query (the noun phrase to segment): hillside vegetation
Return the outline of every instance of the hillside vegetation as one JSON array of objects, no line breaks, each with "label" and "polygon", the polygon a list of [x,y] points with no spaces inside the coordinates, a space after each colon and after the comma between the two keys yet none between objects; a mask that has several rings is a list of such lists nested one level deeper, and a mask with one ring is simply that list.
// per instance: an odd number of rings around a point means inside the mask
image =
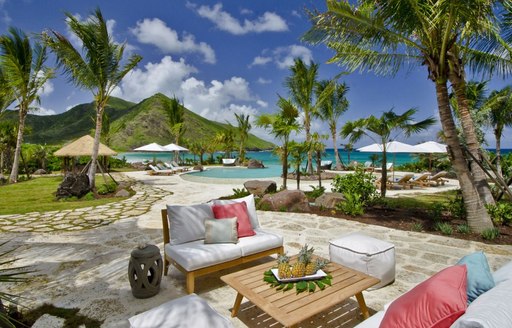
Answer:
[{"label": "hillside vegetation", "polygon": [[[170,99],[164,95],[159,93],[137,104],[113,97],[109,101],[106,111],[110,121],[112,134],[110,147],[119,151],[128,151],[145,144],[155,142],[165,145],[174,141],[170,131],[169,121],[167,110]],[[80,104],[63,113],[57,115],[41,116],[29,114],[26,121],[29,131],[24,138],[25,142],[43,144],[63,144],[78,138],[86,134],[91,134],[95,126],[94,121],[95,114],[93,102],[85,104]],[[228,124],[211,121],[185,108],[184,122],[185,128],[184,138],[192,141],[203,139],[210,140],[219,132],[225,131],[230,128]],[[247,143],[247,149],[268,149],[273,147],[274,145],[251,134]],[[17,111],[6,111],[4,119],[17,121]]]}]

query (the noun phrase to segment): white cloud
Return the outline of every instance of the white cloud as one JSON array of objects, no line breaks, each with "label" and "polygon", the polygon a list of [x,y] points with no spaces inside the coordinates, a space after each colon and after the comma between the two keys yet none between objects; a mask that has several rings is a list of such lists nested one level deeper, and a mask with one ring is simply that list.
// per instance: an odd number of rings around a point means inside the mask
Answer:
[{"label": "white cloud", "polygon": [[9,15],[7,11],[3,8],[5,4],[6,0],[0,0],[0,21],[4,23],[7,26],[11,25],[12,21],[12,19]]},{"label": "white cloud", "polygon": [[79,105],[78,103],[76,104],[70,105],[66,107],[65,111],[68,111],[73,108]]},{"label": "white cloud", "polygon": [[57,114],[55,110],[51,109],[48,109],[43,107],[39,107],[30,113],[39,116],[44,116],[55,115]]},{"label": "white cloud", "polygon": [[139,42],[146,44],[151,44],[157,47],[166,54],[199,53],[203,55],[205,62],[212,64],[216,62],[215,52],[207,43],[203,42],[197,43],[194,36],[191,34],[184,33],[181,40],[180,40],[177,32],[166,25],[166,23],[157,18],[152,19],[145,19],[138,22],[135,28],[131,29],[131,31],[136,37]]},{"label": "white cloud", "polygon": [[293,16],[300,18],[302,18],[302,15],[296,10],[292,10],[292,12],[291,12]]},{"label": "white cloud", "polygon": [[281,69],[285,69],[293,65],[295,58],[301,58],[304,62],[309,63],[313,58],[311,50],[303,46],[299,45],[293,45],[286,47],[279,47],[274,50],[274,60],[277,66]]},{"label": "white cloud", "polygon": [[160,92],[169,95],[177,94],[181,87],[183,80],[187,78],[193,73],[197,72],[196,68],[190,65],[186,64],[184,58],[174,62],[170,56],[166,56],[158,63],[149,63],[145,65],[143,69],[137,68],[133,69],[122,81],[118,88],[114,91],[112,95],[117,97],[136,102]]},{"label": "white cloud", "polygon": [[54,84],[50,81],[52,80],[47,80],[43,86],[38,92],[39,96],[47,96],[54,92]]},{"label": "white cloud", "polygon": [[218,29],[222,30],[235,35],[241,35],[249,33],[278,32],[287,31],[288,27],[284,19],[278,15],[272,12],[265,12],[264,14],[253,20],[244,19],[243,23],[229,13],[222,10],[222,4],[218,3],[212,7],[206,5],[202,5],[197,9],[195,4],[188,3],[188,7],[195,10],[200,16],[209,20],[215,24]]},{"label": "white cloud", "polygon": [[257,100],[256,103],[261,107],[266,108],[268,107],[268,103],[262,100]]},{"label": "white cloud", "polygon": [[244,8],[240,10],[240,13],[244,15],[248,15],[253,14],[253,11],[249,9],[245,8]]},{"label": "white cloud", "polygon": [[250,67],[258,65],[264,65],[272,61],[272,58],[270,57],[262,56],[258,56],[254,58],[252,63],[248,66]]},{"label": "white cloud", "polygon": [[262,84],[268,84],[272,83],[272,80],[268,79],[265,79],[261,77],[259,79],[258,77],[257,83]]}]

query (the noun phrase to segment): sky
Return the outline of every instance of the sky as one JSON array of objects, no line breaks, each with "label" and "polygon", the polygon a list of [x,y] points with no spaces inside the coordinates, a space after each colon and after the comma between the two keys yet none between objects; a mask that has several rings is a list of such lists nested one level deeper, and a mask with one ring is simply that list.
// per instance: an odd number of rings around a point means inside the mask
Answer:
[{"label": "sky", "polygon": [[[305,9],[325,10],[325,1],[276,0],[228,0],[216,1],[194,0],[149,0],[145,1],[125,0],[94,1],[86,0],[74,1],[64,0],[0,0],[0,26],[2,34],[6,34],[10,26],[22,29],[27,35],[49,29],[57,31],[76,41],[67,28],[65,21],[66,11],[84,21],[98,7],[108,22],[109,30],[115,42],[126,43],[126,54],[139,54],[144,58],[135,69],[127,75],[112,95],[137,103],[159,92],[171,97],[175,96],[189,109],[211,120],[235,123],[234,113],[250,115],[251,119],[264,113],[276,112],[278,95],[288,97],[288,91],[284,86],[284,81],[290,74],[290,66],[297,57],[320,64],[319,79],[329,79],[346,70],[341,66],[326,63],[334,53],[323,45],[313,46],[301,42],[301,36],[311,27]],[[405,69],[393,77],[381,77],[368,73],[353,72],[340,77],[350,88],[347,97],[350,103],[348,111],[341,117],[339,125],[373,114],[377,116],[392,109],[399,114],[413,107],[417,109],[416,119],[421,120],[432,116],[438,118],[434,84],[427,79],[426,67],[419,67],[410,71]],[[93,98],[91,91],[78,89],[57,69],[55,78],[48,82],[41,94],[40,108],[33,114],[50,115],[61,113],[79,104],[91,102]],[[437,124],[428,130],[407,139],[403,136],[396,136],[398,140],[413,144],[434,139],[441,126]],[[329,133],[325,124],[315,119],[311,130],[324,134]],[[253,125],[252,133],[274,142],[266,131]],[[508,81],[494,78],[490,83],[490,88],[502,88]],[[505,134],[501,146],[512,148],[512,139]],[[55,67],[55,59],[51,54],[46,65]],[[362,139],[356,146],[368,145],[372,140]],[[494,138],[488,133],[489,147],[494,147]],[[328,148],[332,146],[330,139],[326,141]],[[295,140],[302,140],[303,136],[296,136]]]}]

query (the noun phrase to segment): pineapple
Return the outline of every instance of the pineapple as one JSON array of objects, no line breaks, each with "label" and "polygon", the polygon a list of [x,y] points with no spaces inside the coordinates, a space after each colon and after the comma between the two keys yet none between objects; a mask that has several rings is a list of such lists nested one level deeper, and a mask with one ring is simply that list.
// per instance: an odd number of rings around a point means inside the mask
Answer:
[{"label": "pineapple", "polygon": [[306,268],[306,264],[300,261],[297,261],[293,266],[291,272],[293,277],[304,277],[305,275]]},{"label": "pineapple", "polygon": [[289,261],[289,257],[285,254],[279,254],[277,259],[278,265],[278,275],[280,279],[289,278],[291,277],[291,270]]},{"label": "pineapple", "polygon": [[311,262],[311,258],[314,251],[314,248],[309,248],[307,244],[300,250],[298,257],[298,260],[294,265],[292,268],[292,275],[295,277],[302,277],[306,275],[306,269],[307,265]]},{"label": "pineapple", "polygon": [[329,262],[329,261],[322,259],[317,259],[313,262],[312,260],[306,267],[306,275],[310,275],[314,274],[319,270],[324,268]]}]

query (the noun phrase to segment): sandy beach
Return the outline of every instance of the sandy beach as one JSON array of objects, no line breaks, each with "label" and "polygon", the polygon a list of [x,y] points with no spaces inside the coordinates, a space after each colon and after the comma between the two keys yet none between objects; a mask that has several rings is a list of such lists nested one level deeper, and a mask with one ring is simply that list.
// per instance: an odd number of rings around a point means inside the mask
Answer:
[{"label": "sandy beach", "polygon": [[[189,204],[198,203],[233,193],[233,188],[242,188],[242,181],[227,181],[221,184],[214,184],[177,176],[152,176],[144,172],[130,172],[125,175],[137,181],[139,193],[154,193],[160,196],[135,203],[142,211],[133,210],[133,215],[127,213],[110,224],[87,230],[48,233],[20,232],[3,233],[3,240],[10,240],[9,247],[18,247],[15,254],[18,259],[16,266],[29,265],[36,271],[28,284],[9,287],[8,291],[20,294],[24,297],[23,303],[31,307],[47,302],[63,307],[77,307],[85,315],[104,321],[103,327],[129,327],[127,318],[185,294],[184,276],[174,268],[162,280],[160,293],[148,299],[137,299],[132,296],[127,274],[130,251],[142,241],[157,245],[163,253],[160,210],[167,204]],[[396,248],[396,281],[391,285],[377,290],[364,292],[367,305],[374,311],[382,310],[382,306],[439,270],[455,263],[463,256],[477,250],[484,250],[492,270],[512,259],[512,246],[487,245],[480,243],[421,233],[397,230],[351,222],[345,220],[306,214],[257,211],[262,228],[283,235],[285,250],[290,254],[295,254],[305,242],[315,248],[318,255],[328,257],[328,241],[349,232],[360,231],[374,237],[394,243]],[[229,314],[237,293],[218,278],[227,273],[236,271],[247,266],[241,266],[196,279],[196,293],[205,299],[220,313],[230,318],[235,327],[271,327],[276,322],[244,299],[241,311],[239,317],[231,318]],[[355,299],[350,299],[329,311],[313,318],[301,327],[353,327],[361,320]],[[314,182],[306,181],[303,185],[305,189]],[[294,181],[289,181],[290,189],[295,187]],[[404,192],[412,195],[416,190]],[[448,183],[447,188],[457,186]]]}]

